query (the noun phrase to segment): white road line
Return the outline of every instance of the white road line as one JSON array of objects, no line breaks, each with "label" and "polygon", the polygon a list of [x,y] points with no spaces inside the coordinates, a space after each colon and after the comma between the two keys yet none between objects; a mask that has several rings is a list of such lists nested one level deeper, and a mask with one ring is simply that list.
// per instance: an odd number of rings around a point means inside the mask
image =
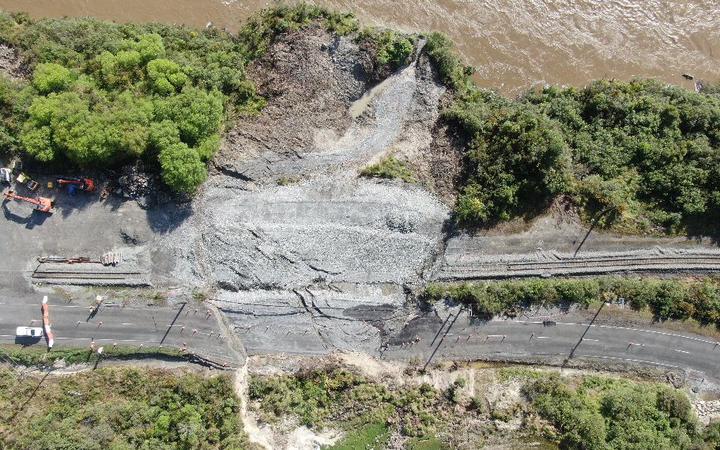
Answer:
[{"label": "white road line", "polygon": [[536,336],[535,339],[550,339],[550,337],[546,336]]},{"label": "white road line", "polygon": [[651,361],[647,360],[636,359],[632,359],[619,357],[606,356],[588,355],[578,355],[578,357],[594,358],[598,359],[615,360],[619,360],[628,362],[648,364],[659,366],[669,367],[674,368],[683,368],[679,366]]},{"label": "white road line", "polygon": [[79,337],[75,338],[71,337],[56,337],[55,340],[64,340],[68,341],[77,340],[87,341],[89,342],[93,340],[97,342],[99,341],[122,342],[146,342],[151,343],[153,342],[143,340],[127,339],[98,338],[93,339],[89,338],[83,338]]},{"label": "white road line", "polygon": [[[587,323],[561,322],[556,322],[557,325],[592,327],[611,329],[617,329],[630,331],[656,334],[661,335],[686,339],[715,345],[719,343],[718,341],[713,341],[705,339],[673,333],[637,328],[619,326],[605,325],[597,325],[595,324],[591,325]],[[509,323],[528,323],[535,324],[543,322],[535,322],[515,320]]]},{"label": "white road line", "polygon": [[690,352],[688,351],[676,349],[674,351],[686,354],[690,354]]},{"label": "white road line", "polygon": [[599,340],[597,339],[583,338],[582,340],[584,341],[599,342]]}]

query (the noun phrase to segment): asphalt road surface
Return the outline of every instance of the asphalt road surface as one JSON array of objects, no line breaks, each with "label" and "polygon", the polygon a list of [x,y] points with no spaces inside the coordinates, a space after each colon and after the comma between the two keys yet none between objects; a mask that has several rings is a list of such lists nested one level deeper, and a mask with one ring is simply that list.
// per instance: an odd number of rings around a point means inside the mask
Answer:
[{"label": "asphalt road surface", "polygon": [[[95,313],[92,305],[69,304],[61,300],[49,299],[50,319],[55,340],[55,347],[89,347],[94,340],[96,347],[103,346],[109,347],[114,344],[127,347],[151,347],[186,348],[190,352],[222,362],[235,365],[238,361],[228,349],[227,341],[228,336],[220,330],[215,315],[202,305],[186,303],[170,307],[146,306],[123,306],[111,303],[101,305]],[[15,328],[22,325],[42,327],[42,316],[40,312],[40,297],[36,302],[20,301],[16,297],[9,302],[5,299],[0,304],[0,342],[42,346],[46,345],[45,339],[35,341],[15,338]]]},{"label": "asphalt road surface", "polygon": [[387,358],[418,359],[424,363],[446,359],[467,359],[471,354],[473,358],[490,360],[545,361],[559,365],[576,366],[582,363],[593,363],[593,367],[612,366],[644,366],[665,369],[679,369],[703,378],[707,377],[707,382],[717,382],[720,378],[720,343],[713,339],[697,335],[652,329],[642,329],[583,322],[571,322],[555,321],[555,325],[546,326],[542,320],[500,320],[482,321],[469,317],[467,312],[452,311],[442,320],[437,316],[420,318],[409,324],[404,333],[384,349],[383,356]]}]

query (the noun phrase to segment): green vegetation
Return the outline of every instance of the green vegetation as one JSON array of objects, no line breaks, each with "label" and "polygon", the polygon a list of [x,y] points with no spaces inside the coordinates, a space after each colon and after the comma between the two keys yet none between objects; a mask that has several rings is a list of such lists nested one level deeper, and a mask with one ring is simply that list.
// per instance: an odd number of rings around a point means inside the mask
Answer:
[{"label": "green vegetation", "polygon": [[712,443],[703,441],[697,421],[685,394],[664,385],[655,384],[633,383],[625,380],[595,377],[587,377],[576,387],[572,387],[554,374],[535,380],[524,387],[524,391],[539,415],[553,423],[559,432],[559,438],[561,448],[578,449],[688,449],[713,448]]},{"label": "green vegetation", "polygon": [[117,369],[104,368],[93,371],[59,377],[31,375],[10,369],[0,368],[0,447],[7,449],[131,449],[241,449],[247,447],[239,416],[240,404],[234,393],[232,382],[228,376],[205,377],[192,373],[181,373],[159,370]]},{"label": "green vegetation", "polygon": [[252,377],[249,384],[249,398],[260,403],[260,416],[265,422],[272,423],[289,414],[297,416],[301,424],[314,428],[322,428],[329,425],[346,429],[349,433],[344,440],[338,443],[336,448],[377,448],[386,440],[393,429],[408,437],[431,437],[446,426],[444,419],[453,404],[440,392],[426,384],[398,389],[369,381],[363,377],[342,369],[320,369],[300,372],[294,376]]},{"label": "green vegetation", "polygon": [[224,117],[239,113],[253,113],[263,106],[263,100],[256,96],[252,83],[245,78],[244,67],[248,60],[248,47],[232,35],[215,30],[196,31],[185,28],[155,24],[141,25],[121,25],[89,19],[51,19],[31,21],[26,16],[1,14],[0,19],[0,41],[19,49],[21,57],[33,68],[30,83],[18,87],[3,78],[0,90],[3,124],[0,134],[4,151],[25,152],[40,162],[61,167],[108,168],[141,159],[160,170],[165,182],[175,191],[192,193],[206,177],[205,163],[217,150]]},{"label": "green vegetation", "polygon": [[457,206],[457,219],[468,226],[484,226],[519,216],[531,217],[546,207],[553,198],[563,194],[580,207],[586,219],[624,231],[635,232],[703,233],[716,231],[713,225],[720,216],[720,97],[712,88],[697,93],[651,80],[619,81],[597,81],[581,89],[552,87],[530,91],[518,100],[510,100],[492,92],[476,88],[469,79],[470,72],[462,66],[448,39],[434,33],[429,39],[426,48],[443,81],[455,90],[455,101],[442,115],[464,136],[467,143],[465,182]]},{"label": "green vegetation", "polygon": [[388,156],[379,162],[363,169],[360,173],[362,176],[369,177],[393,179],[400,179],[406,182],[411,183],[415,181],[412,171],[408,168],[406,164],[392,156]]},{"label": "green vegetation", "polygon": [[372,48],[375,62],[378,67],[380,72],[384,74],[397,70],[408,65],[415,50],[415,36],[399,34],[391,30],[372,28],[366,28],[361,31],[358,36],[357,41],[367,46]]},{"label": "green vegetation", "polygon": [[478,314],[489,316],[504,313],[509,313],[533,305],[557,306],[571,304],[575,304],[586,307],[594,303],[605,301],[612,301],[622,298],[635,310],[649,308],[658,320],[683,320],[692,318],[703,324],[714,324],[720,327],[720,281],[716,279],[707,279],[700,281],[618,278],[609,277],[588,279],[536,279],[515,281],[453,284],[434,283],[428,286],[426,293],[429,299],[451,298],[473,307]]},{"label": "green vegetation", "polygon": [[441,33],[437,32],[433,32],[428,37],[424,48],[435,67],[438,71],[441,81],[459,93],[463,93],[473,87],[470,77],[474,71],[472,67],[462,65],[462,61],[456,53],[452,42],[448,37]]},{"label": "green vegetation", "polygon": [[334,445],[330,447],[330,450],[358,450],[365,449],[382,448],[389,438],[389,433],[388,426],[383,423],[368,423],[355,430],[350,431],[347,435]]},{"label": "green vegetation", "polygon": [[[43,348],[31,347],[26,348],[16,345],[0,345],[0,362],[5,362],[15,365],[39,367],[50,367],[57,361],[63,361],[67,364],[88,363],[95,363],[98,359],[97,354],[90,352],[89,348],[56,348],[49,351]],[[152,357],[184,359],[188,356],[176,349],[168,348],[115,346],[105,345],[102,360],[113,359],[135,359]]]},{"label": "green vegetation", "polygon": [[[279,34],[317,26],[340,35],[358,32],[358,21],[352,14],[342,14],[306,4],[268,9],[251,18],[236,36],[213,29],[198,31],[183,27],[154,24],[116,24],[90,19],[47,19],[34,21],[21,14],[11,15],[0,13],[0,42],[16,48],[30,69],[30,82],[17,84],[0,75],[0,152],[28,155],[39,162],[60,168],[105,169],[142,159],[149,169],[159,171],[166,185],[176,192],[192,194],[207,177],[206,164],[218,149],[224,121],[240,114],[254,114],[263,107],[265,100],[256,95],[254,85],[245,76],[245,65],[265,53]],[[389,31],[367,30],[357,36],[358,42],[364,43],[380,66],[392,70],[407,64],[414,51],[414,38]]]},{"label": "green vegetation", "polygon": [[346,35],[358,31],[359,27],[357,19],[350,13],[337,13],[321,7],[301,3],[295,6],[282,6],[266,9],[248,20],[238,34],[239,40],[245,44],[249,58],[256,58],[266,53],[275,38],[282,33],[300,30],[318,24],[328,31],[341,35]]},{"label": "green vegetation", "polygon": [[[426,384],[415,384],[411,373],[400,383],[376,382],[341,369],[324,369],[302,370],[294,375],[256,376],[250,380],[250,397],[261,418],[268,423],[283,424],[288,415],[296,417],[301,424],[318,430],[326,426],[345,431],[345,436],[330,449],[357,449],[386,448],[390,436],[396,433],[407,438],[404,445],[410,449],[478,448],[499,443],[521,448],[523,443],[541,448],[592,449],[674,449],[711,450],[720,442],[720,425],[714,424],[702,429],[684,392],[662,384],[613,377],[576,374],[562,377],[554,371],[509,367],[476,374],[471,387],[460,377],[441,392]],[[522,395],[513,400],[497,401],[496,393],[519,381]],[[501,422],[522,423],[521,427],[509,435],[502,431]],[[438,382],[444,378],[441,371],[432,376]]]}]

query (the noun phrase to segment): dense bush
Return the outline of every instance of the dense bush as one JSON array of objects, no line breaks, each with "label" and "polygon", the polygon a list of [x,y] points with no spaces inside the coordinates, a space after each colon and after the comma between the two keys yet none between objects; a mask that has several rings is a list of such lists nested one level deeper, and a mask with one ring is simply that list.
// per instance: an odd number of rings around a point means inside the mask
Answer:
[{"label": "dense bush", "polygon": [[471,86],[471,82],[469,78],[473,71],[472,67],[462,65],[462,61],[455,52],[453,44],[449,38],[443,34],[438,32],[433,32],[427,38],[424,50],[432,61],[439,74],[441,81],[450,87],[462,93]]},{"label": "dense bush", "polygon": [[560,444],[562,448],[588,450],[613,448],[678,449],[702,448],[702,443],[696,419],[687,396],[683,393],[663,385],[633,383],[622,380],[593,377],[588,377],[576,388],[569,387],[557,375],[540,378],[526,385],[524,391],[539,414],[554,424],[560,431]]},{"label": "dense bush", "polygon": [[3,425],[0,435],[0,447],[11,449],[124,449],[128,448],[149,449],[241,449],[247,447],[239,417],[240,403],[234,393],[231,380],[225,376],[205,378],[197,374],[129,369],[101,369],[74,375],[41,379],[40,375],[28,375],[9,369],[0,369],[0,421]]},{"label": "dense bush", "polygon": [[0,19],[0,41],[16,47],[33,69],[31,83],[12,92],[13,86],[4,80],[0,90],[5,127],[0,132],[0,143],[26,152],[40,162],[85,168],[106,168],[142,159],[159,168],[166,184],[176,191],[190,193],[207,177],[204,161],[209,160],[218,148],[223,117],[236,111],[254,112],[263,104],[244,74],[248,51],[246,44],[231,35],[214,30],[199,32],[184,28],[154,24],[142,25],[120,25],[88,19],[50,19],[33,22],[25,17],[2,15]]},{"label": "dense bush", "polygon": [[575,304],[586,307],[595,302],[604,301],[613,301],[622,297],[633,308],[637,310],[649,308],[658,320],[683,320],[691,318],[703,324],[714,324],[720,327],[720,281],[713,279],[698,281],[617,278],[610,277],[589,279],[536,279],[515,281],[453,284],[444,284],[438,283],[429,285],[426,292],[429,299],[451,298],[473,307],[479,314],[491,316],[538,304],[553,306]]},{"label": "dense bush", "polygon": [[461,191],[457,206],[457,218],[464,223],[487,223],[497,220],[505,220],[546,203],[555,196],[569,190],[571,185],[569,174],[571,157],[569,149],[558,126],[542,115],[533,106],[516,104],[497,96],[474,90],[443,113],[447,120],[460,126],[470,141],[467,157],[467,182]]},{"label": "dense bush", "polygon": [[567,194],[581,209],[586,218],[630,232],[715,232],[714,224],[720,217],[720,97],[712,86],[697,93],[651,80],[621,81],[597,81],[581,89],[552,87],[531,91],[515,101],[475,87],[453,51],[450,41],[442,35],[432,34],[426,48],[443,81],[455,90],[455,100],[443,115],[467,140],[466,180],[457,205],[458,219],[468,225],[487,226],[496,221],[535,212],[559,194]]}]

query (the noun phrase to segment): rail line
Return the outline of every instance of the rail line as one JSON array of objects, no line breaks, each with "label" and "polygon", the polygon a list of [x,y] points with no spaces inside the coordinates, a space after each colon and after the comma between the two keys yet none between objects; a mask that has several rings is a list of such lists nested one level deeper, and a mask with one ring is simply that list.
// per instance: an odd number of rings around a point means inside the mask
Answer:
[{"label": "rail line", "polygon": [[151,284],[146,273],[137,271],[116,272],[106,271],[63,271],[53,270],[51,271],[35,271],[31,276],[32,282],[37,283],[75,285],[105,285],[128,286],[150,286]]},{"label": "rail line", "polygon": [[543,260],[531,261],[527,260],[507,261],[480,261],[476,263],[456,264],[444,266],[436,278],[440,280],[479,279],[489,279],[562,275],[574,276],[592,275],[627,272],[720,272],[720,253],[718,254],[690,255],[622,256],[598,256],[574,258],[565,258],[559,257],[555,260]]}]

